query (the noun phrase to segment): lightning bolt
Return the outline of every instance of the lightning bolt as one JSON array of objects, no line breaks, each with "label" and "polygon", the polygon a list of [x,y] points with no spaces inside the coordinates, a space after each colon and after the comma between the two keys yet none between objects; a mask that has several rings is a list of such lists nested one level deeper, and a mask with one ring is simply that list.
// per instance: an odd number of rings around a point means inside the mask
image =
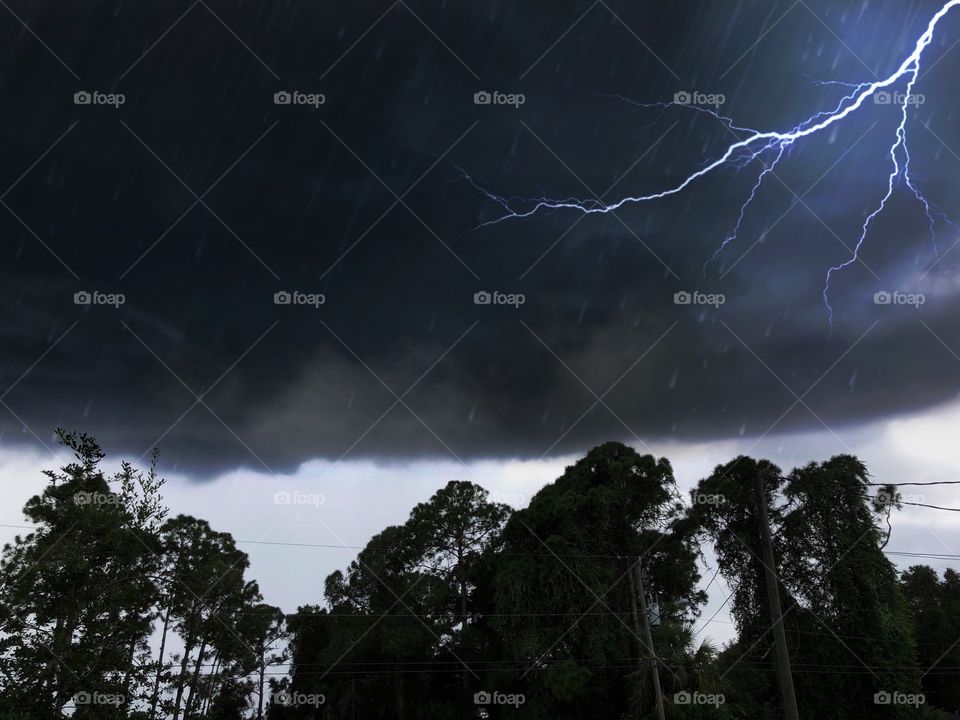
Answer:
[{"label": "lightning bolt", "polygon": [[752,204],[768,175],[774,172],[776,167],[787,148],[787,143],[780,143],[778,151],[773,161],[765,166],[758,176],[749,196],[741,207],[737,221],[731,234],[727,236],[709,259],[704,263],[700,282],[706,280],[709,264],[716,260],[727,246],[736,240],[748,209]]},{"label": "lightning bolt", "polygon": [[[504,213],[480,224],[476,229],[518,219],[565,210],[572,210],[587,214],[611,213],[627,205],[651,202],[681,193],[696,181],[728,165],[744,168],[757,161],[763,166],[749,195],[741,207],[735,227],[704,265],[704,276],[709,265],[736,239],[748,211],[766,180],[786,153],[799,142],[837,125],[856,112],[871,98],[906,81],[899,121],[889,153],[891,168],[885,194],[877,206],[866,218],[849,259],[827,269],[822,294],[831,331],[833,322],[833,309],[830,303],[830,288],[834,275],[860,260],[860,254],[872,226],[895,192],[898,181],[902,181],[923,207],[927,217],[932,245],[936,253],[936,225],[939,218],[957,227],[928,201],[911,175],[906,130],[914,87],[918,80],[921,62],[941,20],[960,4],[960,0],[948,0],[931,19],[912,51],[890,76],[872,82],[850,83],[835,81],[813,81],[820,85],[843,86],[850,91],[830,110],[820,111],[804,120],[788,131],[763,131],[737,126],[732,119],[702,106],[677,103],[631,103],[640,107],[667,110],[677,106],[711,115],[721,122],[733,133],[747,134],[729,145],[722,154],[671,187],[649,194],[623,197],[610,203],[595,199],[582,200],[575,198],[566,199],[503,197],[487,191],[461,170],[473,187],[502,208]],[[764,156],[773,154],[771,162],[763,162]],[[894,92],[891,97],[901,97]]]}]

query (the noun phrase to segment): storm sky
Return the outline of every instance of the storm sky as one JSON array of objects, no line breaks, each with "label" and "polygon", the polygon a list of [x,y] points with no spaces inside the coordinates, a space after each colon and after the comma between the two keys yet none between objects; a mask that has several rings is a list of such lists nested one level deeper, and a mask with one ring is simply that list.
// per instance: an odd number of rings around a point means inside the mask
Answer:
[{"label": "storm sky", "polygon": [[[731,232],[764,164],[722,169],[667,200],[626,206],[614,215],[559,211],[487,225],[504,211],[491,197],[614,199],[664,190],[717,157],[743,133],[688,107],[643,107],[686,93],[723,97],[716,110],[740,127],[783,130],[836,105],[849,88],[825,81],[868,82],[892,72],[909,53],[941,2],[719,1],[245,3],[187,0],[152,4],[15,2],[0,17],[0,71],[3,261],[0,265],[0,430],[5,448],[51,446],[54,427],[77,428],[96,435],[113,454],[137,457],[159,445],[164,467],[198,481],[240,468],[284,474],[309,461],[463,461],[571,457],[608,438],[636,445],[738,441],[805,431],[834,439],[859,426],[949,403],[960,388],[960,258],[956,174],[960,172],[959,11],[944,20],[925,56],[907,129],[913,178],[936,209],[935,239],[919,200],[902,184],[872,227],[859,261],[832,277],[833,329],[821,295],[827,268],[847,261],[864,221],[886,191],[900,108],[871,102],[833,129],[797,144],[782,159],[745,214],[739,236],[704,270],[704,264]],[[475,304],[476,292],[523,294],[522,306]],[[723,294],[723,305],[677,305],[677,292]],[[277,292],[324,295],[323,305],[275,305]],[[922,306],[875,304],[878,291],[924,296]],[[477,92],[523,94],[523,105],[475,104]],[[74,303],[82,292],[124,296],[122,306]],[[277,92],[323,95],[323,104],[276,104]],[[109,104],[75,104],[81,91]]]}]

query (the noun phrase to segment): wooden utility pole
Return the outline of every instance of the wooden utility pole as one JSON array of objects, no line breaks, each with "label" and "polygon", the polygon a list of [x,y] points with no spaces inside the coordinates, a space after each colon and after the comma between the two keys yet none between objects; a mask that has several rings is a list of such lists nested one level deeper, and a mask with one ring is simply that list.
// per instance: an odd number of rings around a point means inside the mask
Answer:
[{"label": "wooden utility pole", "polygon": [[775,561],[768,516],[767,499],[762,472],[758,472],[755,481],[756,497],[762,541],[762,549],[764,569],[772,629],[775,638],[779,685],[783,700],[785,720],[799,720],[798,710],[792,676],[779,595],[779,583],[775,573]]},{"label": "wooden utility pole", "polygon": [[[634,567],[636,583],[632,572],[630,579],[631,589],[635,591],[631,593],[633,619],[638,637],[642,631],[646,646],[644,654],[648,654],[650,659],[652,682],[654,690],[658,720],[665,720],[662,690],[659,679],[658,660],[654,649],[647,611],[647,607],[643,582],[641,559],[639,557]],[[640,610],[638,614],[637,598],[639,598]]]}]

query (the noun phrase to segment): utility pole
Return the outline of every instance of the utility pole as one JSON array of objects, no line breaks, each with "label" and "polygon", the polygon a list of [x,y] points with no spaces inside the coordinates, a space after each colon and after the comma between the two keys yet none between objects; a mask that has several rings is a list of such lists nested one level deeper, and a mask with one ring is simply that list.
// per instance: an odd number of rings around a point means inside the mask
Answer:
[{"label": "utility pole", "polygon": [[799,720],[798,711],[787,646],[779,595],[779,584],[775,572],[775,561],[768,516],[767,499],[762,472],[758,472],[755,481],[756,498],[758,507],[767,594],[773,633],[775,639],[778,668],[778,678],[784,706],[785,720]]},{"label": "utility pole", "polygon": [[[642,559],[638,558],[634,568],[636,575],[636,585],[632,572],[630,577],[632,610],[633,620],[638,636],[642,630],[646,646],[646,652],[650,657],[652,681],[654,689],[658,720],[665,720],[662,690],[659,679],[658,662],[654,649],[647,611],[647,607],[643,583]],[[637,598],[639,597],[640,611],[638,616]],[[640,621],[642,617],[642,628]]]}]

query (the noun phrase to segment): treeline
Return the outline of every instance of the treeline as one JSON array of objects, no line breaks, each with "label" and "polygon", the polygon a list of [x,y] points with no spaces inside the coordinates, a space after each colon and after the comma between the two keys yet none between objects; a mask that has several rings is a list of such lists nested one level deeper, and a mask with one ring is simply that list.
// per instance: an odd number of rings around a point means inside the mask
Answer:
[{"label": "treeline", "polygon": [[[264,689],[267,667],[282,660],[285,619],[280,609],[264,604],[257,583],[245,577],[250,562],[228,533],[216,532],[202,519],[186,516],[168,519],[160,494],[163,483],[156,470],[156,454],[146,472],[125,463],[117,475],[108,479],[98,467],[105,454],[89,435],[60,432],[60,442],[74,452],[76,460],[58,472],[46,471],[50,483],[42,493],[28,501],[23,511],[36,530],[4,547],[0,569],[0,719],[43,720],[71,715],[77,718],[248,718],[269,700]],[[161,635],[158,653],[148,644],[156,629]]]},{"label": "treeline", "polygon": [[[775,573],[800,718],[949,718],[960,706],[960,575],[916,565],[900,576],[884,554],[891,514],[900,504],[895,487],[873,488],[860,461],[844,455],[783,474],[773,463],[741,457],[719,467],[684,498],[676,486],[670,464],[613,442],[597,447],[515,512],[473,483],[453,481],[413,509],[406,522],[375,535],[349,566],[326,577],[323,602],[287,615],[265,602],[232,538],[194,517],[166,518],[155,461],[144,471],[126,464],[110,479],[98,468],[104,454],[94,440],[82,434],[60,433],[77,460],[49,476],[48,488],[27,503],[24,514],[37,528],[3,549],[0,578],[0,719],[95,718],[407,720],[489,718],[641,720],[656,717],[657,687],[662,693],[665,718],[779,720],[783,716],[768,598],[767,573]],[[727,606],[736,626],[736,640],[721,648],[697,641],[707,594],[721,593],[720,577],[731,590]],[[762,508],[766,508],[776,567],[764,563]],[[711,575],[700,577],[706,559]]]}]

